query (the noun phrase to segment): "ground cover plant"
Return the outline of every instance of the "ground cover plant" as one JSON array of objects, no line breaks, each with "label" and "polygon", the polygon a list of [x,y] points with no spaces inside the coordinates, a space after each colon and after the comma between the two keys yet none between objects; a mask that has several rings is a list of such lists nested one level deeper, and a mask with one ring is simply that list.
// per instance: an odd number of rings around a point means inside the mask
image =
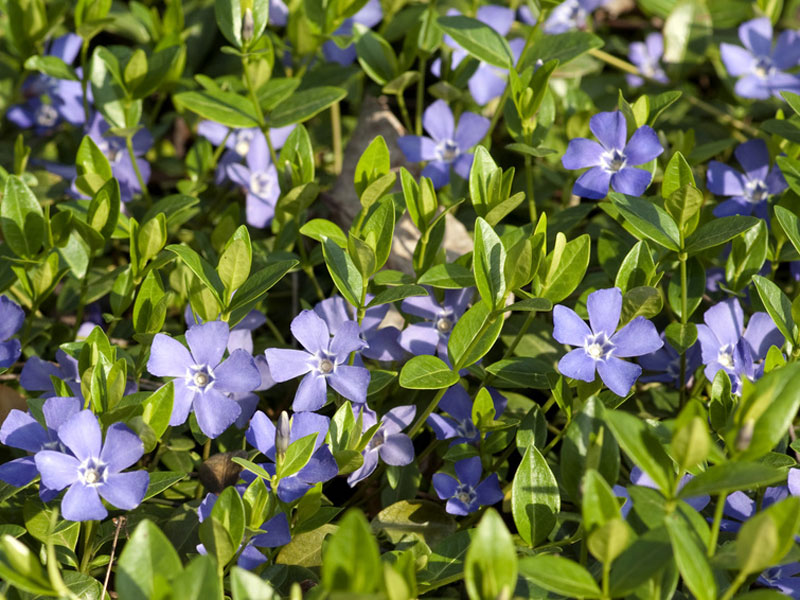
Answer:
[{"label": "ground cover plant", "polygon": [[242,599],[299,598],[750,598],[800,597],[800,446],[796,432],[800,387],[800,3],[795,0],[533,0],[524,2],[367,0],[0,1],[0,598]]}]

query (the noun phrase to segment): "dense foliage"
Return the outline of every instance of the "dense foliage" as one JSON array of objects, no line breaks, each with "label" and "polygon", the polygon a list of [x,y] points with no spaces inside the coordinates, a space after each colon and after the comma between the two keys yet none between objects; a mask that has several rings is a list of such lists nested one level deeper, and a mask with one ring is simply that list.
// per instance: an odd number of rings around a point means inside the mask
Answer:
[{"label": "dense foliage", "polygon": [[800,445],[795,434],[800,391],[800,39],[797,0],[530,0],[524,1],[282,0],[0,0],[0,598],[243,599],[468,597],[473,599],[548,598],[800,598]]}]

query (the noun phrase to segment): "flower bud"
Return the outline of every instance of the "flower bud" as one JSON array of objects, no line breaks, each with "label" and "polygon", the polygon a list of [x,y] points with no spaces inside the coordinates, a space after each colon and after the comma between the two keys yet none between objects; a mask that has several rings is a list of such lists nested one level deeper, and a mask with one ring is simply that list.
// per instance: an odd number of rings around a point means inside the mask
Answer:
[{"label": "flower bud", "polygon": [[287,411],[282,411],[279,417],[275,437],[275,443],[276,455],[282,459],[285,455],[290,442],[290,429],[291,431],[290,420]]},{"label": "flower bud", "polygon": [[253,13],[251,8],[246,8],[244,14],[242,21],[241,36],[243,42],[247,43],[251,41],[253,37],[255,27]]}]

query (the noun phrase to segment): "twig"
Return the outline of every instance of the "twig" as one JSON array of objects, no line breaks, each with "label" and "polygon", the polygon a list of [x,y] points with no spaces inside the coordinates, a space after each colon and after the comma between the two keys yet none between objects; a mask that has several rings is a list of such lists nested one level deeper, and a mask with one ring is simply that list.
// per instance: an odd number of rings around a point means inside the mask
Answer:
[{"label": "twig", "polygon": [[104,581],[101,598],[105,599],[115,554],[116,548],[121,528],[125,522],[126,518],[127,517],[122,516],[112,519],[116,526],[115,532],[112,544],[109,561]]}]

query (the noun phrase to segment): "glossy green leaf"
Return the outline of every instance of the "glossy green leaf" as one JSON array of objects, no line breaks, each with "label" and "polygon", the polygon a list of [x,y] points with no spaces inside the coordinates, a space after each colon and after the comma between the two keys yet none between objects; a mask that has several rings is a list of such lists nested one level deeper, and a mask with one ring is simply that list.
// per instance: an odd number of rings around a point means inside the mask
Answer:
[{"label": "glossy green leaf", "polygon": [[556,522],[556,516],[560,512],[561,504],[558,483],[544,457],[538,449],[531,446],[526,451],[513,479],[511,499],[512,512],[520,537],[531,546],[536,546],[547,538]]},{"label": "glossy green leaf", "polygon": [[399,377],[399,383],[402,387],[410,389],[439,389],[449,387],[459,381],[459,375],[448,367],[441,359],[430,355],[420,355],[412,358],[404,364]]}]

